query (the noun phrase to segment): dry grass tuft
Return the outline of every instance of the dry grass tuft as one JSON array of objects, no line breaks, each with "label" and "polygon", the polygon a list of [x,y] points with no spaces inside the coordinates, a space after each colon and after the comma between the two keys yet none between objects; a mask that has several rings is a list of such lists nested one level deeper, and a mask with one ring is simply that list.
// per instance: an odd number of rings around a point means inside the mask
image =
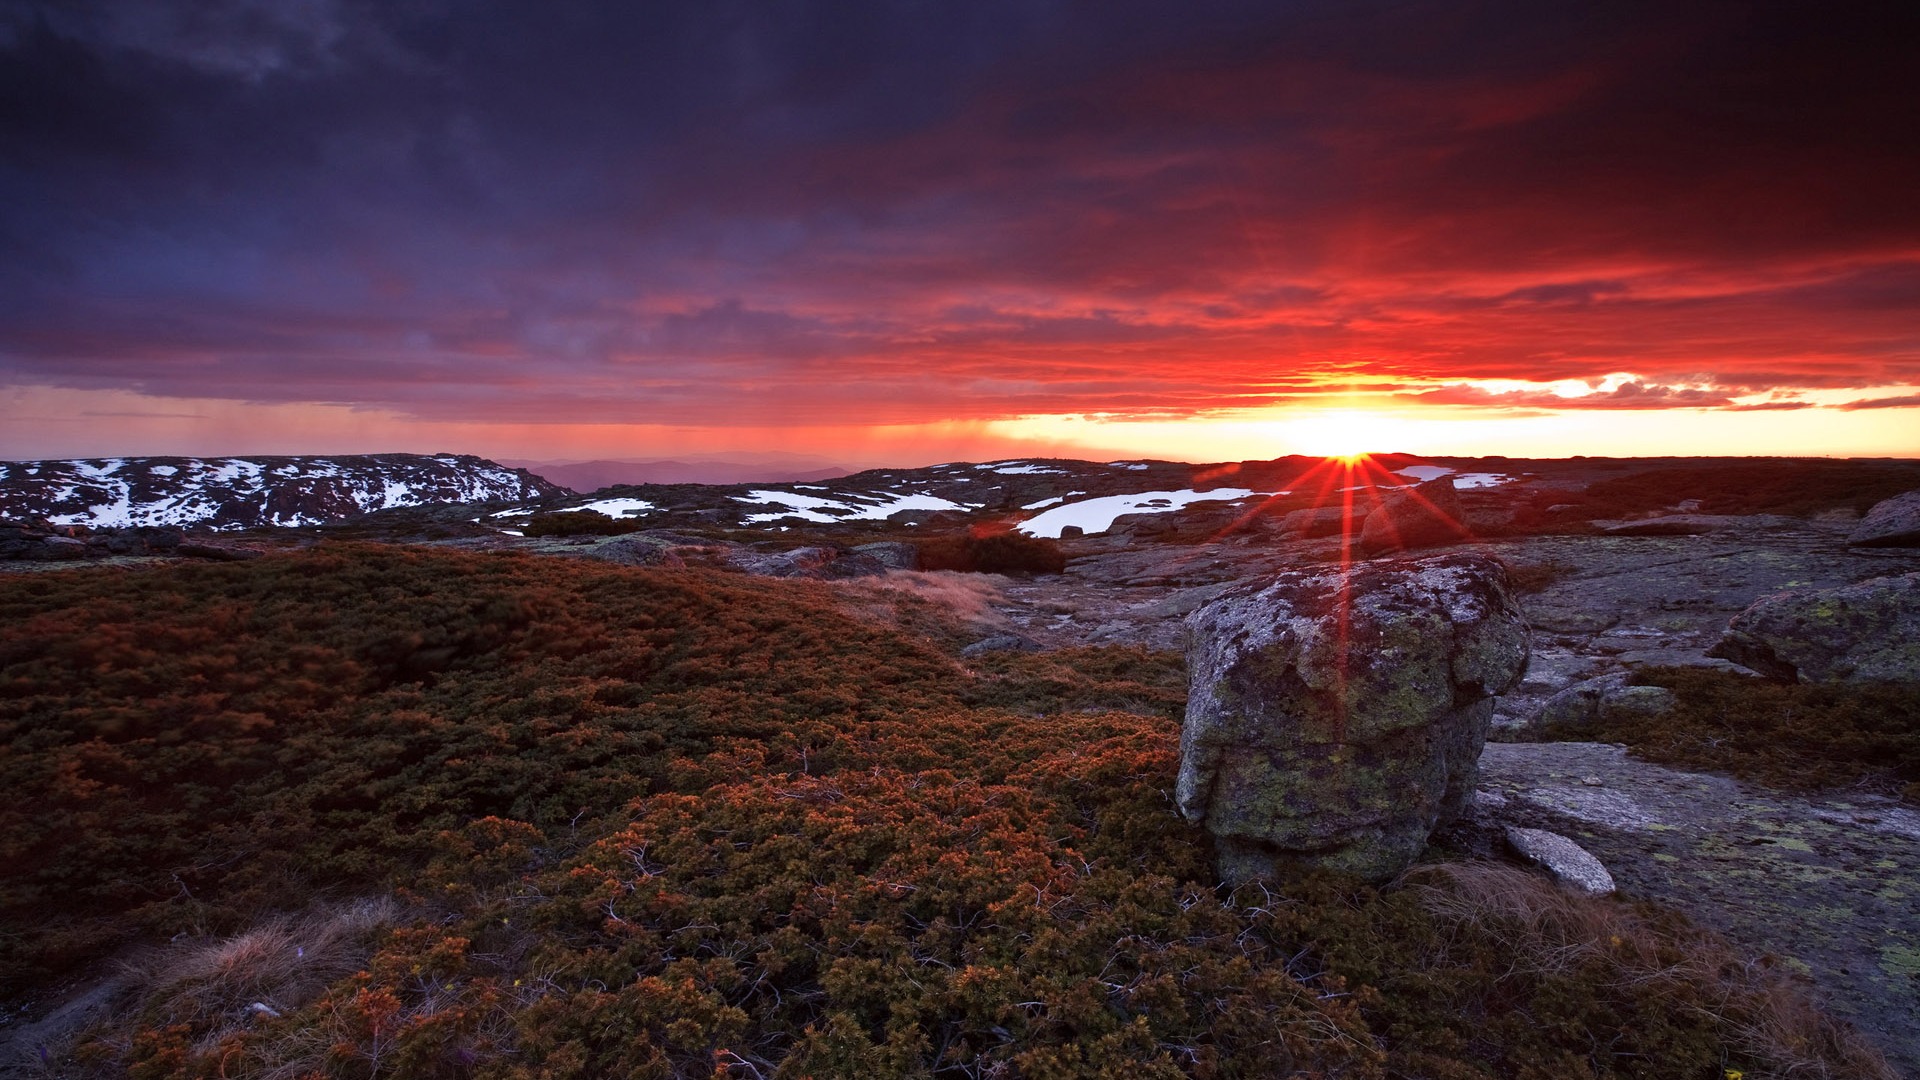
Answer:
[{"label": "dry grass tuft", "polygon": [[1649,915],[1647,911],[1619,901],[1578,896],[1536,875],[1497,864],[1463,863],[1423,866],[1409,873],[1404,882],[1420,892],[1425,907],[1444,920],[1498,935],[1513,945],[1515,965],[1539,972],[1597,971],[1614,986],[1672,986],[1675,1006],[1705,1011],[1735,1034],[1734,1048],[1766,1064],[1764,1071],[1747,1070],[1749,1080],[1773,1077],[1801,1080],[1899,1080],[1899,1074],[1850,1027],[1820,1014],[1802,990],[1768,962],[1749,959],[1712,931]]},{"label": "dry grass tuft", "polygon": [[956,624],[973,628],[1003,628],[1010,624],[996,606],[1006,603],[999,576],[940,570],[932,571],[894,571],[882,577],[856,579],[833,584],[849,614],[913,630],[934,631],[931,637],[953,633]]},{"label": "dry grass tuft", "polygon": [[280,915],[227,939],[195,942],[158,952],[129,963],[129,974],[141,1001],[140,1012],[155,1026],[183,1024],[208,1033],[203,1042],[212,1045],[236,1028],[263,1018],[279,1017],[316,999],[331,985],[359,970],[370,954],[374,936],[399,918],[394,902],[381,898],[293,917]]}]

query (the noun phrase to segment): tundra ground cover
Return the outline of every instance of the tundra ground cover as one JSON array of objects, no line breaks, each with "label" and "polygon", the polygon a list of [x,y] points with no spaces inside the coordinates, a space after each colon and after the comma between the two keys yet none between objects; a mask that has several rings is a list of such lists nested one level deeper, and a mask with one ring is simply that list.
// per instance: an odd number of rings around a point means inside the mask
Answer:
[{"label": "tundra ground cover", "polygon": [[1789,684],[1728,671],[1681,667],[1650,667],[1635,673],[1635,682],[1674,690],[1677,704],[1671,712],[1636,716],[1623,709],[1609,715],[1600,726],[1575,733],[1576,738],[1625,743],[1638,755],[1665,764],[1721,770],[1777,788],[1800,791],[1847,788],[1898,797],[1920,805],[1920,689],[1902,684]]},{"label": "tundra ground cover", "polygon": [[1112,647],[960,660],[945,637],[851,615],[846,594],[824,584],[347,544],[242,563],[0,579],[0,780],[12,796],[0,819],[0,945],[9,994],[133,939],[154,943],[124,1010],[49,1071],[146,1077],[1068,1076],[1649,1077],[1880,1074],[1845,1032],[1798,1010],[1782,983],[1667,913],[1572,899],[1515,872],[1442,865],[1383,890],[1324,875],[1224,891],[1213,883],[1209,842],[1171,809],[1184,674],[1178,656]]}]

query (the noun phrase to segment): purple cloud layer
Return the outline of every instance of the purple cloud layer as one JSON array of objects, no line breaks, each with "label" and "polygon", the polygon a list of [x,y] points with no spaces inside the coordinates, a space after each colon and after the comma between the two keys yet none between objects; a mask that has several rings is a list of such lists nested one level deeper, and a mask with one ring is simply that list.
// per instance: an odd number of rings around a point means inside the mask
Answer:
[{"label": "purple cloud layer", "polygon": [[156,0],[19,5],[0,15],[0,382],[131,389],[157,395],[378,405],[433,419],[721,424],[890,423],[1064,412],[1175,416],[1308,398],[1330,385],[1400,386],[1407,401],[1514,408],[1571,407],[1547,394],[1488,395],[1461,382],[1638,377],[1578,407],[1800,408],[1790,400],[1735,406],[1736,396],[1854,389],[1869,408],[1920,382],[1920,92],[1910,54],[1920,23],[1913,9],[1765,4],[1269,3],[1056,5],[1027,3],[566,5]]}]

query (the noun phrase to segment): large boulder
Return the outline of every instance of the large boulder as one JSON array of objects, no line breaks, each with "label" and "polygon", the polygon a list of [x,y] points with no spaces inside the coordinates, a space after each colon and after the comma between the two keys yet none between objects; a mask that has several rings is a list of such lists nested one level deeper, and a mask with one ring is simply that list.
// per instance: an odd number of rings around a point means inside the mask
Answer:
[{"label": "large boulder", "polygon": [[1435,828],[1466,810],[1475,788],[1476,768],[1491,720],[1493,697],[1519,680],[1529,656],[1528,628],[1510,593],[1505,568],[1485,555],[1461,554],[1295,571],[1233,589],[1188,616],[1190,696],[1183,729],[1176,799],[1181,813],[1215,835],[1219,873],[1228,882],[1271,876],[1290,865],[1320,865],[1384,881],[1415,859]]},{"label": "large boulder", "polygon": [[870,556],[889,569],[918,570],[920,565],[919,549],[913,544],[899,541],[882,541],[855,546],[851,549],[853,553]]},{"label": "large boulder", "polygon": [[1368,515],[1360,534],[1360,549],[1367,554],[1376,554],[1456,543],[1471,537],[1470,529],[1464,524],[1465,512],[1451,478],[1441,477],[1392,494],[1383,499],[1378,508]]},{"label": "large boulder", "polygon": [[1914,491],[1890,498],[1874,505],[1849,536],[1847,543],[1852,546],[1873,547],[1903,547],[1920,546],[1920,491]]},{"label": "large boulder", "polygon": [[1920,682],[1920,572],[1875,579],[1831,589],[1780,593],[1760,598],[1732,619],[1725,636],[1708,652],[1775,679],[1805,682],[1886,681]]}]

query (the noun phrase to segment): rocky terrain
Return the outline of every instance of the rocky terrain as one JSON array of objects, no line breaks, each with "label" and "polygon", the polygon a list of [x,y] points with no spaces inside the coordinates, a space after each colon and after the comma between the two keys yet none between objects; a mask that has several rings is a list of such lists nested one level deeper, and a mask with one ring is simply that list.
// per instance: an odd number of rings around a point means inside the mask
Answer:
[{"label": "rocky terrain", "polygon": [[39,519],[56,526],[94,529],[156,527],[227,530],[314,525],[390,508],[449,503],[489,503],[556,497],[566,490],[535,476],[469,455],[382,454],[329,457],[186,458],[146,457],[0,462],[0,519]]},{"label": "rocky terrain", "polygon": [[[915,499],[956,504],[905,508],[918,529],[1007,514],[1033,521],[1052,506],[1132,495],[1127,513],[1059,541],[1069,557],[1064,574],[997,578],[992,606],[1004,631],[981,642],[994,647],[1062,647],[1091,643],[1183,647],[1187,615],[1245,580],[1359,557],[1366,521],[1394,495],[1388,486],[1466,475],[1477,485],[1453,491],[1471,539],[1430,538],[1422,550],[1488,553],[1515,569],[1521,607],[1532,629],[1532,658],[1525,677],[1496,701],[1494,739],[1482,760],[1482,803],[1488,823],[1541,826],[1574,839],[1598,857],[1624,893],[1672,904],[1813,979],[1827,1003],[1874,1036],[1904,1070],[1920,1072],[1920,1042],[1906,1021],[1920,1009],[1920,820],[1911,808],[1871,796],[1793,797],[1726,778],[1654,766],[1603,744],[1525,742],[1529,723],[1552,697],[1585,681],[1653,665],[1736,668],[1712,653],[1734,618],[1763,595],[1833,588],[1920,570],[1920,549],[1859,540],[1865,513],[1882,500],[1835,495],[1824,507],[1781,506],[1793,513],[1742,512],[1739,469],[1722,486],[1700,481],[1623,504],[1587,494],[1607,481],[1696,463],[1539,462],[1389,461],[1382,468],[1417,470],[1334,485],[1304,462],[1206,469],[1152,462],[1087,467],[1025,461],[846,479],[812,493],[838,506],[811,506],[745,493],[639,491],[670,521],[736,520],[772,530],[845,531],[851,545],[876,527],[868,516]],[[1231,484],[1254,494],[1178,504],[1177,492],[1209,490],[1208,483]],[[1916,481],[1910,467],[1889,462],[1890,486]],[[767,500],[745,515],[721,501]],[[571,550],[584,553],[610,541],[596,540]]]},{"label": "rocky terrain", "polygon": [[[484,490],[513,504],[393,507],[328,527],[244,533],[233,541],[258,546],[352,536],[648,565],[711,565],[759,575],[854,579],[915,572],[932,537],[1001,532],[1057,541],[1063,573],[949,576],[944,588],[976,597],[979,639],[971,653],[1109,644],[1183,649],[1190,615],[1251,579],[1301,571],[1320,573],[1379,554],[1484,554],[1505,565],[1531,637],[1527,671],[1493,703],[1475,810],[1451,830],[1452,845],[1492,853],[1506,830],[1546,829],[1590,851],[1623,894],[1668,903],[1812,980],[1822,1000],[1865,1030],[1902,1068],[1920,1074],[1920,884],[1920,819],[1912,806],[1873,794],[1788,795],[1727,777],[1651,765],[1604,743],[1534,741],[1543,709],[1571,715],[1614,707],[1662,707],[1659,692],[1627,686],[1631,672],[1660,665],[1732,670],[1755,654],[1722,644],[1730,624],[1765,596],[1839,590],[1794,618],[1816,621],[1862,583],[1920,572],[1912,503],[1920,465],[1910,462],[1511,461],[1384,456],[1355,465],[1304,458],[1205,466],[1163,462],[1010,461],[869,472],[806,484],[622,486],[579,497],[530,482],[515,496]],[[139,464],[68,463],[59,485],[102,484],[61,504],[157,505],[146,493],[159,458]],[[313,522],[254,488],[212,523]],[[1879,678],[1915,678],[1910,631],[1893,630],[1893,658],[1873,660]],[[539,525],[571,514],[596,525],[570,536]],[[130,558],[181,555],[120,540]],[[337,479],[294,469],[288,484]],[[22,483],[18,464],[3,475],[7,492]],[[448,469],[475,459],[430,458]],[[129,508],[117,524],[142,524]]]},{"label": "rocky terrain", "polygon": [[[1791,796],[1719,775],[1674,769],[1634,759],[1620,746],[1583,742],[1489,744],[1480,761],[1479,819],[1484,823],[1533,825],[1572,839],[1600,860],[1624,894],[1671,905],[1813,980],[1825,1007],[1867,1032],[1907,1075],[1920,1075],[1920,1042],[1910,1021],[1920,1013],[1920,814],[1912,806],[1872,795]],[[1499,843],[1482,834],[1479,850],[1493,854]]]}]

